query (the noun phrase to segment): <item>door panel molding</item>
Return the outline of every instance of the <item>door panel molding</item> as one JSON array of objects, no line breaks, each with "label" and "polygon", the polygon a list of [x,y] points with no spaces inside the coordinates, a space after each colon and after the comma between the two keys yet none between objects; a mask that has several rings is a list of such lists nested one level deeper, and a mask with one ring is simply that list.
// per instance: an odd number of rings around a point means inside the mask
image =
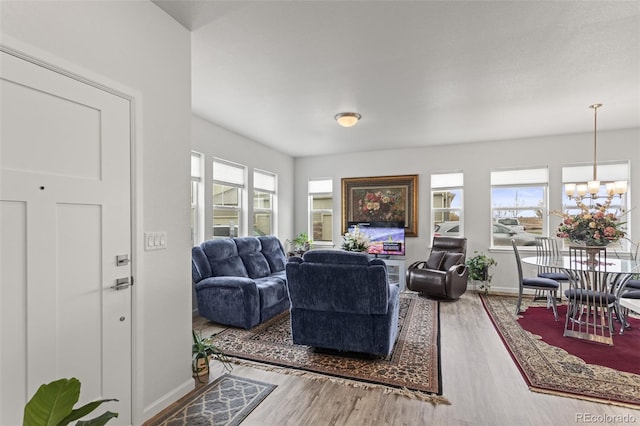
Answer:
[{"label": "door panel molding", "polygon": [[[112,80],[100,74],[83,68],[77,64],[66,61],[50,53],[7,36],[0,45],[0,51],[38,66],[123,99],[129,103],[130,160],[130,259],[130,275],[135,278],[136,285],[131,288],[131,355],[132,359],[131,388],[131,424],[142,424],[144,415],[143,393],[144,364],[139,354],[143,352],[141,335],[143,335],[142,306],[138,306],[138,293],[144,286],[143,252],[144,243],[141,230],[143,222],[143,201],[141,196],[143,188],[142,170],[143,158],[142,142],[143,138],[142,125],[142,92]],[[55,64],[65,64],[60,66]]]}]

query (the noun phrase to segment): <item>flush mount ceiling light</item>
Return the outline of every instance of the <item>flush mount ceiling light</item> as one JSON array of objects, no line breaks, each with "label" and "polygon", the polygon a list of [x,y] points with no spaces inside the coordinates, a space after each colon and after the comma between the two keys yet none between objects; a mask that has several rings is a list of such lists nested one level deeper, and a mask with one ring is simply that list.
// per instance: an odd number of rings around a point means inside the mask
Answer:
[{"label": "flush mount ceiling light", "polygon": [[351,127],[355,125],[360,120],[361,116],[360,114],[353,112],[344,112],[336,115],[335,118],[338,123],[339,124],[344,127]]}]

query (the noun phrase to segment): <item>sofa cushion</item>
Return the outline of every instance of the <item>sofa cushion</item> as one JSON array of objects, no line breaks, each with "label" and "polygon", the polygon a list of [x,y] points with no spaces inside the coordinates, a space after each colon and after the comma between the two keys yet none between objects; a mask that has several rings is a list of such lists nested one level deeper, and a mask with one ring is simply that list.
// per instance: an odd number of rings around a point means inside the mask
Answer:
[{"label": "sofa cushion", "polygon": [[247,271],[248,276],[252,278],[260,278],[268,276],[271,272],[267,261],[261,251],[261,243],[256,237],[241,237],[234,240],[238,249],[238,253]]},{"label": "sofa cushion", "polygon": [[329,264],[359,265],[368,266],[369,264],[369,259],[366,253],[351,252],[338,250],[312,250],[304,253],[303,258],[305,262]]},{"label": "sofa cushion", "polygon": [[442,251],[432,251],[426,263],[427,270],[428,269],[439,270],[443,260],[446,252]]},{"label": "sofa cushion", "polygon": [[257,238],[261,243],[262,249],[262,253],[265,257],[270,267],[271,273],[273,273],[285,270],[286,262],[287,262],[281,242],[274,236],[262,236]]},{"label": "sofa cushion", "polygon": [[270,276],[268,277],[261,278],[254,280],[258,289],[258,293],[260,301],[260,310],[278,304],[284,299],[288,299],[288,294],[286,285],[286,281],[280,277]]},{"label": "sofa cushion", "polygon": [[232,239],[224,239],[220,240],[211,240],[203,242],[201,246],[210,264],[212,276],[231,276],[248,277],[246,269],[238,253],[236,245]]},{"label": "sofa cushion", "polygon": [[457,264],[461,263],[463,257],[463,253],[445,253],[445,255],[442,262],[440,266],[440,270],[447,271],[453,266]]}]

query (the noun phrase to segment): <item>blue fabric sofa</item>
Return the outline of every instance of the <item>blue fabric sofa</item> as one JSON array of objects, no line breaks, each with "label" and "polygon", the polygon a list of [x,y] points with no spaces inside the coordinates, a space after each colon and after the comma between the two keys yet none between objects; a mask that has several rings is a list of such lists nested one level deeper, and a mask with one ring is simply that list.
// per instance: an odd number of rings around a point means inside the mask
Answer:
[{"label": "blue fabric sofa", "polygon": [[199,314],[211,321],[222,324],[249,329],[288,309],[290,305],[286,287],[286,258],[282,244],[274,235],[260,237],[241,237],[206,241],[192,249],[192,276],[197,298]]},{"label": "blue fabric sofa", "polygon": [[382,260],[377,259],[369,260],[366,254],[332,250],[312,250],[299,257],[290,257],[286,267],[289,296],[291,303],[291,324],[293,343],[321,348],[386,356],[392,351],[398,332],[399,298],[399,287],[389,283],[386,265]]}]

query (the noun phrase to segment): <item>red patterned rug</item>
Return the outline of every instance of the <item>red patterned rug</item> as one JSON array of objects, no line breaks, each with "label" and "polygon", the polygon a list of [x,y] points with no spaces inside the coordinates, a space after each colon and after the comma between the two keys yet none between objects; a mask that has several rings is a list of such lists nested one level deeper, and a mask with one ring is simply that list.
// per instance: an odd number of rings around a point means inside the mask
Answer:
[{"label": "red patterned rug", "polygon": [[[614,347],[588,342],[580,342],[580,352],[572,353],[576,344],[564,341],[577,339],[559,337],[567,350],[547,342],[557,342],[557,335],[562,336],[564,325],[564,316],[556,323],[553,319],[553,314],[539,303],[533,303],[529,297],[523,300],[521,319],[515,316],[516,297],[492,295],[480,295],[485,308],[504,343],[531,390],[539,392],[625,406],[640,410],[640,375],[618,369],[623,363],[612,362],[608,367],[591,363],[592,358],[604,359],[598,353],[606,350],[615,350],[616,346],[623,347],[627,341],[640,339],[640,326],[635,320],[633,330],[627,330],[623,336],[614,335]],[[638,364],[639,355],[636,348],[636,353],[620,352],[622,357],[628,357],[631,364]],[[521,322],[531,327],[534,322],[537,328],[533,332],[524,329]],[[544,330],[545,316],[553,323]],[[580,355],[584,356],[590,360],[586,362]],[[612,351],[611,358],[618,358]]]},{"label": "red patterned rug", "polygon": [[640,375],[640,320],[633,318],[628,318],[632,329],[627,329],[623,335],[619,335],[619,323],[615,324],[614,329],[616,333],[613,337],[614,345],[612,346],[563,336],[567,305],[558,306],[559,321],[554,321],[551,311],[543,306],[531,306],[522,314],[518,321],[522,328],[540,337],[545,343],[561,348],[582,359],[585,363],[603,366],[618,370]]},{"label": "red patterned rug", "polygon": [[266,365],[284,369],[278,371],[287,374],[303,375],[308,377],[320,375],[334,381],[339,380],[352,386],[363,387],[381,387],[387,392],[438,403],[449,403],[442,395],[440,358],[439,315],[439,307],[438,302],[410,293],[402,293],[400,299],[399,335],[392,353],[388,358],[373,358],[358,356],[350,356],[316,351],[311,347],[293,344],[291,340],[289,312],[285,312],[274,318],[250,330],[231,328],[213,336],[213,343],[217,346],[235,362],[243,363],[239,360],[248,360],[257,362],[258,367]]}]

